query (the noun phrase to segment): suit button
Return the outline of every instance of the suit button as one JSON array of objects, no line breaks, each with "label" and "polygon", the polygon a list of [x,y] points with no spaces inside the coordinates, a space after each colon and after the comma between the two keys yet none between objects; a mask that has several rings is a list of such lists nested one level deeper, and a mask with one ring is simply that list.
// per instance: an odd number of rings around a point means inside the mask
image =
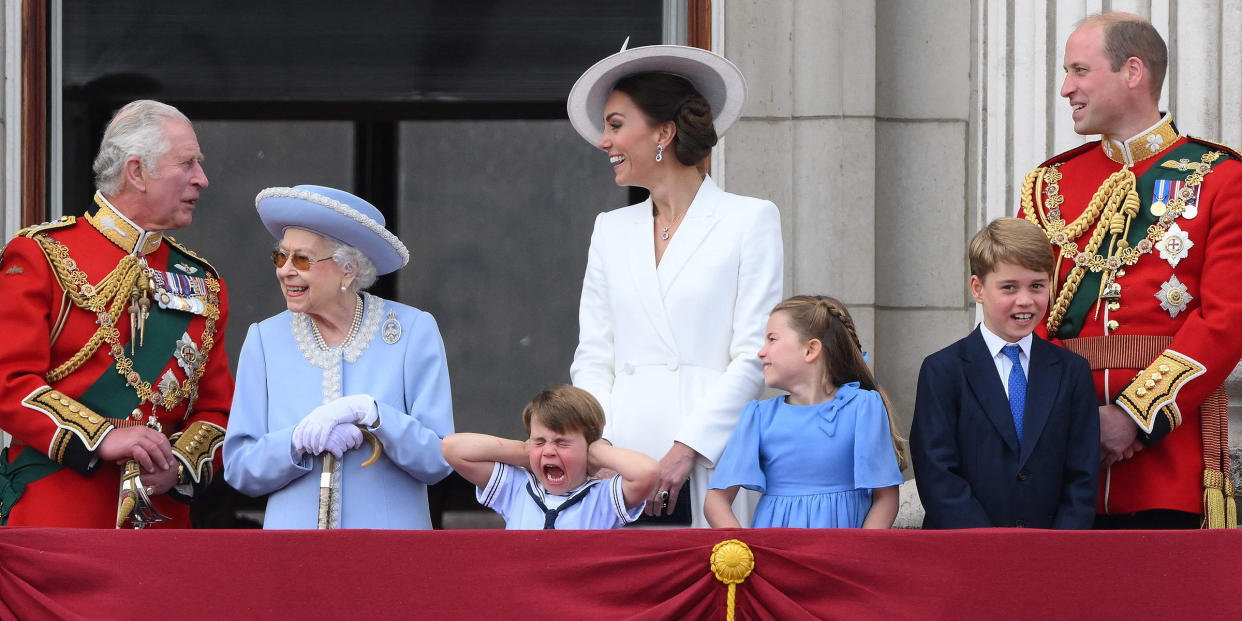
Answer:
[{"label": "suit button", "polygon": [[1026,524],[1024,520],[1017,520],[1015,524],[1016,528],[1024,528]]},{"label": "suit button", "polygon": [[666,366],[667,366],[668,370],[673,371],[677,371],[679,367],[679,362],[677,359],[673,359],[668,362]]},{"label": "suit button", "polygon": [[1028,479],[1029,474],[1027,471],[1023,470],[1018,473],[1018,477],[1017,477],[1019,481],[1024,481]]}]

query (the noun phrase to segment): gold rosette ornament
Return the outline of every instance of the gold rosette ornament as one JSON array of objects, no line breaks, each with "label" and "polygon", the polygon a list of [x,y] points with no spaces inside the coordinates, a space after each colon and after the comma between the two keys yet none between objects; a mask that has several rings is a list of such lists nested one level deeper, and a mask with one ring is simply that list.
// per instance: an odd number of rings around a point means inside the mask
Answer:
[{"label": "gold rosette ornament", "polygon": [[754,570],[754,556],[748,546],[740,540],[732,539],[720,542],[714,546],[710,559],[710,568],[717,579],[728,586],[726,620],[733,621],[735,617],[735,595],[736,585],[741,584]]}]

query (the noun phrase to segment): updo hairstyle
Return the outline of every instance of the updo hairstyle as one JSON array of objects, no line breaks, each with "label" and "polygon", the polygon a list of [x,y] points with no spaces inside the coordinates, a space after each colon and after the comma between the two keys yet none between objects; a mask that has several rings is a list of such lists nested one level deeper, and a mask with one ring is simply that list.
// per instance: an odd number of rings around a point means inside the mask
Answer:
[{"label": "updo hairstyle", "polygon": [[654,126],[673,120],[677,130],[671,148],[678,161],[687,166],[696,166],[708,156],[718,139],[715,129],[710,105],[688,80],[673,74],[658,72],[650,72],[629,75],[619,80],[612,90],[626,93]]}]

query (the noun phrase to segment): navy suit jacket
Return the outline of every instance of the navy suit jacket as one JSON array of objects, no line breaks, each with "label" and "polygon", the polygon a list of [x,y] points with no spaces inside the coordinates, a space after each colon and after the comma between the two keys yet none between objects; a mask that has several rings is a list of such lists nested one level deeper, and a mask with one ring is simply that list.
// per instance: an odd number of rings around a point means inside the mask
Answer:
[{"label": "navy suit jacket", "polygon": [[1034,336],[1031,347],[1022,440],[1019,444],[1009,402],[995,364],[978,327],[970,335],[925,359],[920,371],[910,444],[916,483],[926,513],[923,528],[959,528],[1007,526],[1070,529],[1090,529],[1095,515],[1100,437],[1097,400],[1090,367],[1084,358]]}]

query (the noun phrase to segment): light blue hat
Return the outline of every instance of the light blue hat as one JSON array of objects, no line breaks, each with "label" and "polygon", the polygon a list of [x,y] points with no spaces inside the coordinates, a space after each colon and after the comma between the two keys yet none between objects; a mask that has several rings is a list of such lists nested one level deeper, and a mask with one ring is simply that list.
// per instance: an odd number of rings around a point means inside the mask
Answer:
[{"label": "light blue hat", "polygon": [[385,228],[386,220],[376,207],[366,201],[345,191],[314,185],[299,185],[294,187],[274,187],[265,189],[257,194],[255,202],[260,218],[269,232],[277,239],[282,239],[285,229],[291,227],[305,229],[338,240],[363,252],[374,264],[378,274],[392,273],[409,262],[409,251],[397,237]]}]

